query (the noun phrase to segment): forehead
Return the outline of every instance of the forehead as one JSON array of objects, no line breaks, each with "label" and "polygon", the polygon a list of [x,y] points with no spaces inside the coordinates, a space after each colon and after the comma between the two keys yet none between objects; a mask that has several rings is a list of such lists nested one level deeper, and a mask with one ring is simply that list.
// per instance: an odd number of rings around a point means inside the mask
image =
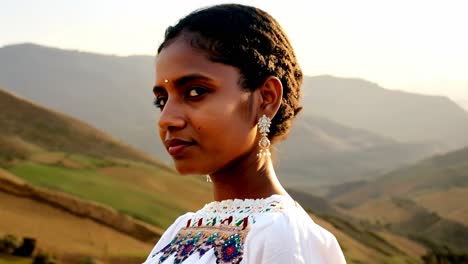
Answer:
[{"label": "forehead", "polygon": [[207,53],[190,45],[191,38],[186,36],[182,35],[173,40],[165,47],[161,51],[157,56],[155,61],[156,79],[156,83],[162,83],[166,80],[174,80],[184,76],[198,74],[214,80],[222,80],[226,81],[231,80],[239,80],[239,70],[232,66],[210,60]]}]

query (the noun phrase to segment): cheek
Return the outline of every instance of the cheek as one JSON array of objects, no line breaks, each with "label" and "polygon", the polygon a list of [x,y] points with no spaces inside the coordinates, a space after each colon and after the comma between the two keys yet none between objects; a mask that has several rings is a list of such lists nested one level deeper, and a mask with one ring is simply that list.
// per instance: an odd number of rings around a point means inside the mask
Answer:
[{"label": "cheek", "polygon": [[216,115],[210,115],[210,117],[205,119],[202,126],[197,126],[197,133],[211,146],[213,150],[220,155],[223,155],[222,152],[229,153],[240,151],[244,152],[246,149],[250,149],[255,139],[256,135],[255,127],[247,114],[243,112],[239,112],[237,109],[233,112],[220,112]]},{"label": "cheek", "polygon": [[[238,93],[233,95],[218,97],[205,103],[197,109],[190,109],[188,116],[192,129],[195,130],[197,139],[201,144],[201,148],[209,149],[211,154],[216,155],[232,155],[238,151],[246,151],[247,148],[251,148],[256,136],[255,129],[255,117],[252,108],[251,96],[245,93]],[[232,98],[239,98],[233,101]]]}]

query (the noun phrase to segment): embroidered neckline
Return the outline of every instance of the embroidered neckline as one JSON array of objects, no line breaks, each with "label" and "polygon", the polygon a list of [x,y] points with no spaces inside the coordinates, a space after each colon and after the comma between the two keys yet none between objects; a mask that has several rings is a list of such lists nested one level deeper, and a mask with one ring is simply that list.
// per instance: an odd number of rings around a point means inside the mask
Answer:
[{"label": "embroidered neckline", "polygon": [[250,215],[255,213],[274,212],[279,211],[294,205],[294,201],[288,196],[276,194],[266,198],[254,199],[231,199],[211,202],[205,205],[203,208],[196,212],[196,214],[207,215],[217,214],[218,215],[233,215],[231,214]]}]

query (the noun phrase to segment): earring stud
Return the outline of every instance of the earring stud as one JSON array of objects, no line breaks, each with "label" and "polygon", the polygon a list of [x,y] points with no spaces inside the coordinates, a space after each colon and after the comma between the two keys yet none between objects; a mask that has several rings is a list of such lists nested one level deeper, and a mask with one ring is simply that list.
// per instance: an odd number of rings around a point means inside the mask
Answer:
[{"label": "earring stud", "polygon": [[258,157],[272,156],[269,150],[270,144],[270,142],[267,136],[270,131],[269,129],[271,124],[271,119],[269,118],[264,114],[259,118],[258,123],[259,132],[261,135],[259,142],[260,151],[257,154]]}]

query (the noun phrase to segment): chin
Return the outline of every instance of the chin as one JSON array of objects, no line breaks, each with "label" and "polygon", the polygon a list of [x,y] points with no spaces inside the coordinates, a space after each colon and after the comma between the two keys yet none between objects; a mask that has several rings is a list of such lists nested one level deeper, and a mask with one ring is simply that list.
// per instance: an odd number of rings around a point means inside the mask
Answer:
[{"label": "chin", "polygon": [[182,175],[194,175],[209,174],[210,171],[205,168],[204,170],[200,165],[201,164],[190,164],[187,162],[175,161],[175,167],[178,173]]}]

